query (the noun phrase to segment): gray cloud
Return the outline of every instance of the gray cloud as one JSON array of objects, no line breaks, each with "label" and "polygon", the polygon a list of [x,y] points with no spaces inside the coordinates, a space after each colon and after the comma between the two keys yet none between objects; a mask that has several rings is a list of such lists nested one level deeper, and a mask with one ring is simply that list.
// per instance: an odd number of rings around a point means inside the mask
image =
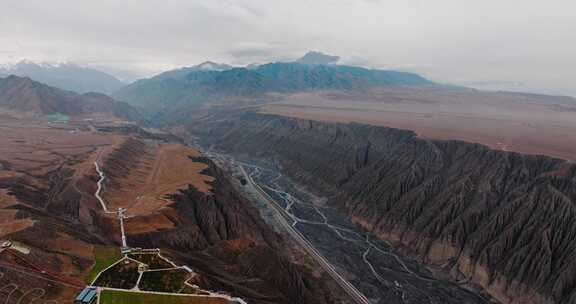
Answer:
[{"label": "gray cloud", "polygon": [[246,48],[241,48],[230,50],[229,53],[232,57],[243,59],[241,58],[252,58],[250,59],[259,58],[259,59],[277,56],[281,54],[281,50],[264,48],[250,47]]},{"label": "gray cloud", "polygon": [[375,67],[398,68],[420,72],[434,79],[449,82],[470,82],[503,81],[522,82],[528,90],[552,92],[574,91],[576,84],[576,43],[572,36],[576,31],[575,2],[566,0],[496,0],[474,1],[450,0],[425,1],[417,0],[171,0],[108,0],[90,1],[64,0],[0,0],[0,64],[24,58],[45,61],[73,61],[133,75],[148,75],[179,66],[196,64],[206,60],[243,64],[297,58],[308,50],[318,50],[341,56],[343,62]]},{"label": "gray cloud", "polygon": [[259,43],[255,42],[250,43],[244,42],[230,49],[227,53],[231,58],[231,62],[237,64],[243,64],[258,63],[280,61],[290,61],[302,56],[303,49],[293,49],[288,45]]}]

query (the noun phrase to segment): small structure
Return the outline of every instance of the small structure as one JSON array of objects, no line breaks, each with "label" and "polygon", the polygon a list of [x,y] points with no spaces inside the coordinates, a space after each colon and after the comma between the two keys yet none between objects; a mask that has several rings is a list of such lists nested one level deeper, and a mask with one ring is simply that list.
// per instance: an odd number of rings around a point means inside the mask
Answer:
[{"label": "small structure", "polygon": [[68,124],[70,120],[69,116],[60,113],[56,113],[54,114],[46,115],[46,117],[50,123],[57,123]]},{"label": "small structure", "polygon": [[145,272],[149,270],[149,266],[147,264],[141,263],[138,266],[138,272]]},{"label": "small structure", "polygon": [[130,247],[126,247],[122,246],[121,249],[121,254],[124,255],[130,254],[132,251],[132,250]]},{"label": "small structure", "polygon": [[128,210],[124,208],[118,208],[117,214],[120,222],[121,234],[122,243],[121,252],[124,256],[130,253],[131,251],[130,247],[128,247],[125,234],[124,225],[125,212]]},{"label": "small structure", "polygon": [[97,297],[97,292],[96,288],[92,287],[87,287],[82,290],[82,291],[76,298],[74,302],[74,304],[94,304]]},{"label": "small structure", "polygon": [[194,273],[194,271],[190,268],[188,266],[184,265],[185,266],[180,266],[189,273]]}]

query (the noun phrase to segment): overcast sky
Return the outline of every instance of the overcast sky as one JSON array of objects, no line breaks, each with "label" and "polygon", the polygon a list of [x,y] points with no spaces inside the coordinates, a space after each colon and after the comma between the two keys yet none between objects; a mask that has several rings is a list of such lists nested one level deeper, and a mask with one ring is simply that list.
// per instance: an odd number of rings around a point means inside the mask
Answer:
[{"label": "overcast sky", "polygon": [[398,69],[418,72],[436,81],[514,88],[525,90],[576,95],[576,1],[570,0],[272,0],[0,0],[0,63],[12,62],[22,59],[42,61],[71,61],[100,68],[122,77],[147,76],[170,68],[193,65],[208,60],[236,64],[294,59],[308,50],[317,50],[343,57],[342,62],[373,67]]}]

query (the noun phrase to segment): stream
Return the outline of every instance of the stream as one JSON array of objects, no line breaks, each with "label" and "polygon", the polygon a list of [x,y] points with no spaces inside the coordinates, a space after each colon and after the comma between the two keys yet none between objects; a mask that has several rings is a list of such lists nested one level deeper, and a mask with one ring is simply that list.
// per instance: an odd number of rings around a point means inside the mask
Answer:
[{"label": "stream", "polygon": [[298,185],[272,167],[263,162],[249,161],[239,161],[231,156],[213,153],[205,153],[213,158],[217,158],[234,166],[243,166],[251,178],[255,182],[271,197],[287,211],[294,227],[333,265],[336,271],[343,276],[368,298],[371,303],[406,304],[418,303],[457,304],[470,304],[491,303],[489,299],[477,292],[455,283],[434,278],[429,270],[414,259],[398,252],[388,243],[378,239],[351,222],[348,218],[330,206],[326,205],[325,201],[310,194]]}]

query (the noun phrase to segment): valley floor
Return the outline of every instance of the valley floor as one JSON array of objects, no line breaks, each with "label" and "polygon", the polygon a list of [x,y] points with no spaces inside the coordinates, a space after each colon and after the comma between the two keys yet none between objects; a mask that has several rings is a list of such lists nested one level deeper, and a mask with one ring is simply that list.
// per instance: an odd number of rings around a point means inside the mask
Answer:
[{"label": "valley floor", "polygon": [[[324,259],[329,267],[336,272],[334,279],[344,281],[341,285],[359,303],[396,303],[400,304],[419,303],[452,303],[456,304],[465,303],[473,304],[490,303],[489,299],[480,293],[480,289],[463,281],[461,285],[440,279],[436,279],[430,270],[408,255],[395,250],[390,244],[380,241],[352,223],[341,214],[332,208],[325,205],[322,199],[317,198],[265,163],[253,160],[240,161],[230,156],[211,152],[206,154],[222,165],[227,166],[246,180],[245,192],[255,200],[263,204],[259,206],[264,216],[279,229],[285,232],[294,228],[312,248],[313,254],[318,253],[317,262],[321,265]],[[257,188],[264,190],[264,197],[258,193]],[[291,227],[282,227],[285,219]],[[347,284],[351,284],[350,288],[345,288]]]}]

